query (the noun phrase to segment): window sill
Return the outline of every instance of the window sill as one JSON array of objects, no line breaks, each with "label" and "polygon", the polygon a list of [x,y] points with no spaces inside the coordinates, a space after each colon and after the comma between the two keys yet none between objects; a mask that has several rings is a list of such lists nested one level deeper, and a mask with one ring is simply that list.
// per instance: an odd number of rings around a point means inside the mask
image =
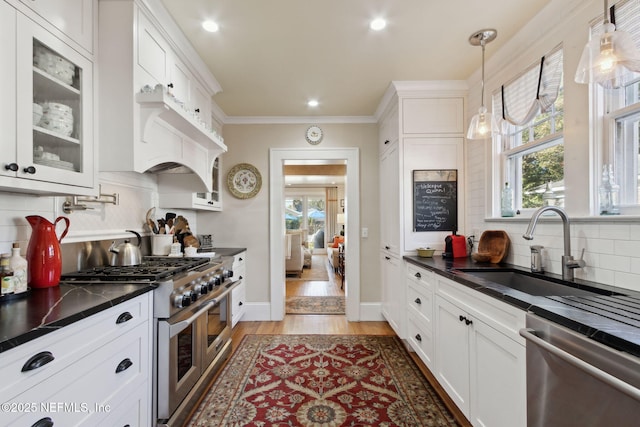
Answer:
[{"label": "window sill", "polygon": [[[573,217],[574,216],[569,215],[570,223],[640,223],[640,216],[636,215],[621,215],[599,216]],[[485,223],[528,223],[530,220],[530,215],[526,214],[514,217],[495,217],[485,218]],[[541,219],[547,220],[548,219],[561,221],[560,217],[554,213],[542,216]]]}]

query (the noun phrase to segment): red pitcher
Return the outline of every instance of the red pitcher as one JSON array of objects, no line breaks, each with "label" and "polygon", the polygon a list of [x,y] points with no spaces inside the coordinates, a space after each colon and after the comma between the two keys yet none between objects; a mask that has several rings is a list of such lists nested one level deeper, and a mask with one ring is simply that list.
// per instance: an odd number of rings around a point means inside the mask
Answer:
[{"label": "red pitcher", "polygon": [[[33,288],[44,288],[58,285],[60,279],[62,267],[62,260],[60,242],[68,232],[69,226],[69,219],[65,217],[58,217],[53,224],[41,216],[34,215],[25,217],[32,227],[32,232],[27,249],[28,273],[28,284]],[[61,220],[65,221],[66,225],[65,229],[59,239],[56,234],[56,225]]]}]

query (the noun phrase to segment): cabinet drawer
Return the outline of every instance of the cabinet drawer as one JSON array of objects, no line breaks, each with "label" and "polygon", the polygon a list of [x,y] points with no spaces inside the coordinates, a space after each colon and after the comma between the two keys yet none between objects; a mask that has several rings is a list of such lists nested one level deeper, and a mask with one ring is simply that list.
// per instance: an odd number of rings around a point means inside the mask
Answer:
[{"label": "cabinet drawer", "polygon": [[433,293],[426,291],[410,281],[409,282],[407,288],[407,304],[408,310],[413,312],[421,317],[424,322],[431,323],[433,318]]},{"label": "cabinet drawer", "polygon": [[422,323],[420,318],[414,314],[410,312],[408,316],[407,329],[407,338],[411,346],[425,364],[431,369],[433,368],[433,357],[434,343],[433,334],[430,327]]},{"label": "cabinet drawer", "polygon": [[[1,402],[7,401],[26,390],[33,388],[56,373],[66,368],[81,358],[124,333],[134,329],[139,325],[148,321],[149,315],[149,300],[151,292],[113,307],[8,351],[2,353],[3,367],[0,371],[3,379],[0,391]],[[32,370],[21,372],[28,359],[48,351],[54,357],[52,361]]]},{"label": "cabinet drawer", "polygon": [[119,396],[147,381],[150,361],[148,323],[142,323],[122,336],[117,340],[102,346],[51,377],[46,381],[16,397],[9,402],[16,403],[35,402],[42,403],[36,410],[17,419],[15,425],[31,426],[35,422],[44,417],[49,417],[57,424],[67,426],[96,425],[98,421],[107,416],[111,409],[111,402]]},{"label": "cabinet drawer", "polygon": [[151,425],[150,417],[149,386],[149,382],[144,382],[138,389],[129,395],[125,396],[120,402],[115,402],[110,411],[108,416],[97,426],[102,427],[126,426],[135,427],[147,427]]},{"label": "cabinet drawer", "polygon": [[466,287],[453,281],[446,279],[438,279],[437,294],[442,296],[462,309],[472,316],[476,317],[480,320],[519,343],[525,344],[525,340],[519,334],[519,330],[525,327],[525,311]]},{"label": "cabinet drawer", "polygon": [[412,282],[423,288],[425,290],[429,292],[433,292],[435,288],[436,280],[433,272],[416,266],[408,263],[406,265],[406,270],[407,278]]}]

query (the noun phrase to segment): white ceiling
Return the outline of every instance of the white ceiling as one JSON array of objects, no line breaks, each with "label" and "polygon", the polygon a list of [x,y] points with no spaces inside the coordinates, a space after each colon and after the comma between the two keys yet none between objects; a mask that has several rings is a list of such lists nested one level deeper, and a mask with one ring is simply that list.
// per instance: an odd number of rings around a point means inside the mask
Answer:
[{"label": "white ceiling", "polygon": [[[227,117],[289,117],[372,116],[390,82],[396,80],[465,80],[481,66],[481,49],[470,45],[468,39],[471,34],[483,28],[497,28],[498,38],[485,49],[487,58],[551,0],[206,0],[162,0],[222,87],[222,92],[215,96],[214,100]],[[380,32],[371,31],[368,26],[370,19],[383,16],[388,22],[386,29]],[[219,33],[209,33],[201,29],[203,19],[213,19],[220,25]],[[308,98],[316,98],[321,104],[315,109],[305,106]]]}]

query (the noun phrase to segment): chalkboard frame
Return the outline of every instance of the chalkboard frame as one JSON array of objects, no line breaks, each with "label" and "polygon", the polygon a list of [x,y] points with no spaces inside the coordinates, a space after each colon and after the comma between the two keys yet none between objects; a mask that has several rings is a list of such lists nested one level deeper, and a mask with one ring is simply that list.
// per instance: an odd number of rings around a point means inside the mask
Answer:
[{"label": "chalkboard frame", "polygon": [[[412,170],[412,177],[413,201],[413,232],[435,232],[450,231],[455,232],[458,228],[458,169],[446,169],[430,170]],[[420,193],[426,191],[426,186],[436,186],[440,187],[445,186],[443,190],[448,195],[435,202],[448,209],[448,216],[443,222],[436,225],[428,226],[428,224],[433,224],[432,218],[427,218],[428,221],[425,226],[424,215],[424,210],[420,211],[420,199],[425,195]]]}]

